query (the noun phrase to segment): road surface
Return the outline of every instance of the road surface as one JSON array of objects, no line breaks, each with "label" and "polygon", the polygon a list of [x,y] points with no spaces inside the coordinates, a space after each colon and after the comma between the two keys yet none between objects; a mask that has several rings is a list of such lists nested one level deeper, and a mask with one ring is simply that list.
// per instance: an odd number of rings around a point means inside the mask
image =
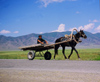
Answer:
[{"label": "road surface", "polygon": [[80,61],[64,60],[48,60],[50,61],[44,60],[32,60],[32,61],[25,59],[27,60],[23,59],[1,59],[0,62],[0,82],[100,82],[100,61]]}]

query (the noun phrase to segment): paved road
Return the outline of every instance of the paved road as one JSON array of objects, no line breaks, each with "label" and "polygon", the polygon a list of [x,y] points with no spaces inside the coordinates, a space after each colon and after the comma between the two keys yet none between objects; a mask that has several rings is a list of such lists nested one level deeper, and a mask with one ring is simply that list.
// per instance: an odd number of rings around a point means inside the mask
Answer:
[{"label": "paved road", "polygon": [[[27,77],[31,79],[32,79],[34,75],[34,79],[29,82],[33,82],[59,82],[61,80],[63,82],[79,82],[77,81],[82,82],[94,82],[94,81],[96,78],[96,81],[95,82],[100,82],[100,61],[80,61],[64,60],[48,60],[50,61],[44,60],[31,60],[33,61],[23,59],[19,60],[21,59],[11,59],[5,60],[7,59],[1,59],[0,62],[0,78],[2,78],[0,82],[13,82],[13,80],[17,80],[14,82],[20,81],[25,82],[30,81],[24,77]],[[49,79],[44,79],[42,78],[46,77]],[[27,75],[31,74],[30,77]],[[55,79],[54,77],[51,76],[55,75]],[[59,78],[59,79],[58,81],[56,78]],[[19,80],[17,79],[15,78],[19,78]],[[20,78],[18,77],[19,75],[20,77]],[[93,79],[91,78],[95,78],[95,79]],[[40,77],[37,76],[39,75]],[[14,77],[12,78],[9,77]],[[60,78],[58,77],[62,77]],[[47,74],[49,75],[46,75]],[[68,76],[70,77],[67,77]]]},{"label": "paved road", "polygon": [[51,61],[43,60],[31,60],[33,61],[27,60],[25,60],[21,59],[23,60],[15,59],[8,60],[2,59],[4,60],[0,60],[0,69],[17,69],[32,70],[55,70],[62,71],[77,72],[85,72],[96,73],[100,73],[100,61],[78,61],[64,60],[49,60]]}]

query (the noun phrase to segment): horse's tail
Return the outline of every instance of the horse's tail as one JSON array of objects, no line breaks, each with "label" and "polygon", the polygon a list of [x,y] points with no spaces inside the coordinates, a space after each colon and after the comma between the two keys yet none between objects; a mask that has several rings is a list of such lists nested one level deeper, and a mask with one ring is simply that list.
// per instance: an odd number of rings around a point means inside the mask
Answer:
[{"label": "horse's tail", "polygon": [[[60,45],[61,44],[57,44],[57,46],[56,44],[54,49],[55,51],[55,55],[58,54],[58,49]],[[55,43],[60,42],[60,39],[57,39],[55,42]]]}]

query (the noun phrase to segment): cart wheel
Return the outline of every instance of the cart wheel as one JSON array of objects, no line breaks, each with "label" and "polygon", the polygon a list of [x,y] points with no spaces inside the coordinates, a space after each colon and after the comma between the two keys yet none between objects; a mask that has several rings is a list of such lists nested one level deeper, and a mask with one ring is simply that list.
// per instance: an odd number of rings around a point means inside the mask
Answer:
[{"label": "cart wheel", "polygon": [[33,60],[35,57],[35,55],[34,51],[29,51],[28,55],[28,59],[31,60]]},{"label": "cart wheel", "polygon": [[46,52],[44,55],[45,60],[50,60],[51,58],[51,53],[50,52]]}]

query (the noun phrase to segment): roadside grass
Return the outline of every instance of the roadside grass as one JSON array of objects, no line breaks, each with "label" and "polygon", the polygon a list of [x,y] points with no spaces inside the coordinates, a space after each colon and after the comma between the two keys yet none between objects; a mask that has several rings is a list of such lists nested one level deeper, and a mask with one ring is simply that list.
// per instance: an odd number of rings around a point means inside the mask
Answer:
[{"label": "roadside grass", "polygon": [[[100,49],[77,49],[79,54],[81,58],[81,60],[94,60],[99,61],[100,59]],[[0,51],[0,59],[27,59],[27,55],[29,51]],[[56,60],[65,60],[65,59],[62,53],[62,50],[59,50],[58,53],[60,54],[56,55]],[[78,60],[77,55],[75,52],[75,50],[70,58],[70,60]],[[71,50],[70,49],[66,49],[65,51],[66,57],[68,57],[70,53]],[[48,50],[51,52],[52,56],[51,60],[55,59],[53,58],[54,56],[54,50]],[[35,57],[35,59],[42,60],[44,60],[44,57],[39,57]],[[44,53],[46,52],[45,50]],[[37,56],[37,54],[35,55]]]}]

